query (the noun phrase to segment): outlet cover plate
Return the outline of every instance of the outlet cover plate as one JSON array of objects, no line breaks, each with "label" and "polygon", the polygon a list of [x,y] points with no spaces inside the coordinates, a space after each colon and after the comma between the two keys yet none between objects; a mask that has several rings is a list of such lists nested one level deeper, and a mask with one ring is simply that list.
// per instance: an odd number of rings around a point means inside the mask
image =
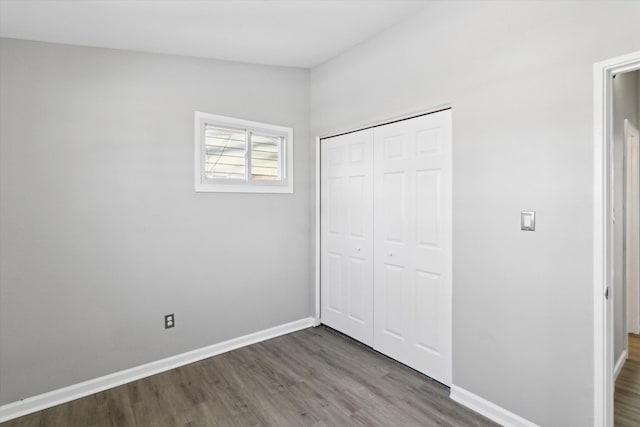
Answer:
[{"label": "outlet cover plate", "polygon": [[165,322],[165,329],[172,328],[175,326],[175,317],[173,313],[164,316]]}]

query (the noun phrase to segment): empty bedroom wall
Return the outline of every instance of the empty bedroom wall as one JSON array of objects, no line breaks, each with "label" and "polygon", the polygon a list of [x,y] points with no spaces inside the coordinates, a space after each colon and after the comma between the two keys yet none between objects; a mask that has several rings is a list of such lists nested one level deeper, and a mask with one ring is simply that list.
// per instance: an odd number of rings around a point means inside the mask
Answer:
[{"label": "empty bedroom wall", "polygon": [[[312,315],[312,289],[309,280],[308,70],[296,69],[3,39],[0,43],[1,200],[0,331],[0,405]],[[294,194],[223,194],[194,192],[194,110],[294,127]],[[163,330],[163,314],[176,313],[176,328]]]},{"label": "empty bedroom wall", "polygon": [[[448,104],[453,105],[453,384],[539,425],[587,426],[593,424],[593,104],[593,63],[640,50],[637,24],[640,8],[639,2],[472,2],[432,2],[423,12],[311,71],[311,135],[325,135]],[[536,232],[520,231],[521,210],[536,210]]]}]

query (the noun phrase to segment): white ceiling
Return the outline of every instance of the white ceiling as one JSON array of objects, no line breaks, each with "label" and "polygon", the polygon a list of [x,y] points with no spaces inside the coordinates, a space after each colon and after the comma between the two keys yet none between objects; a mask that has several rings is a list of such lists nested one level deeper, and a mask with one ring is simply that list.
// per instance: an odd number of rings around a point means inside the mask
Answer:
[{"label": "white ceiling", "polygon": [[46,0],[0,0],[0,37],[15,38],[80,45],[223,59],[253,63],[311,68],[335,56],[413,14],[424,7],[426,2],[422,0],[255,0]]}]

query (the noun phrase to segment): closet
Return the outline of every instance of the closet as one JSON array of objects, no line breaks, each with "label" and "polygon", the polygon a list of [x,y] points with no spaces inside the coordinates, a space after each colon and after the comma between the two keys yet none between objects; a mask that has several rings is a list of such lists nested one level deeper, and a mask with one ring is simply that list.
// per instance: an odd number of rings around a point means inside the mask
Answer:
[{"label": "closet", "polygon": [[452,324],[451,253],[451,110],[445,110],[321,140],[321,205],[320,209],[321,261],[321,322],[447,385],[451,385],[451,328]]}]

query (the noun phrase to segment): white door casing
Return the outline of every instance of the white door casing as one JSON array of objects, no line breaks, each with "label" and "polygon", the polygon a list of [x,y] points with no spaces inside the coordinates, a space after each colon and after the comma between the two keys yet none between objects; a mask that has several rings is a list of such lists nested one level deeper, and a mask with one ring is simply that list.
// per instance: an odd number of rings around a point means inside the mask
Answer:
[{"label": "white door casing", "polygon": [[624,128],[625,134],[625,181],[625,255],[626,259],[625,268],[627,323],[627,331],[636,334],[640,333],[640,316],[639,311],[640,297],[639,293],[640,281],[640,218],[639,214],[640,206],[640,178],[639,174],[640,136],[638,130],[629,120],[625,120]]},{"label": "white door casing", "polygon": [[593,147],[594,151],[593,213],[593,285],[594,321],[593,325],[594,345],[593,395],[594,399],[593,411],[594,427],[607,426],[613,426],[614,381],[613,376],[613,313],[609,291],[612,281],[612,264],[613,242],[611,229],[612,209],[612,176],[613,166],[611,153],[612,145],[612,79],[615,74],[633,71],[640,69],[640,50],[633,53],[599,62],[594,65],[593,129],[594,133]]},{"label": "white door casing", "polygon": [[451,385],[452,320],[452,190],[451,110],[435,113],[375,128],[374,147],[374,348],[447,385]]},{"label": "white door casing", "polygon": [[326,324],[370,346],[373,344],[373,219],[371,214],[373,209],[373,131],[369,129],[324,140],[321,146],[321,322]]}]

